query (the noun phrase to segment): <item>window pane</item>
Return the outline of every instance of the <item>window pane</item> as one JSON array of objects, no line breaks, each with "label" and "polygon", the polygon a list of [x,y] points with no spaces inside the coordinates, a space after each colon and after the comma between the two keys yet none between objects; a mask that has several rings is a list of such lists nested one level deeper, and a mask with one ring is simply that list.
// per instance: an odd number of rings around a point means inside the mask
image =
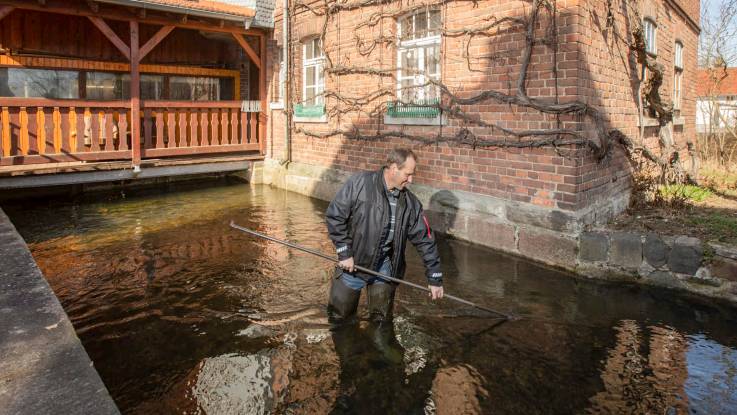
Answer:
[{"label": "window pane", "polygon": [[440,30],[442,26],[441,21],[441,14],[440,10],[430,10],[429,15],[430,22],[429,20],[428,36],[440,35]]},{"label": "window pane", "polygon": [[313,59],[314,57],[313,47],[313,43],[309,40],[305,45],[305,55],[304,59],[306,60]]},{"label": "window pane", "polygon": [[413,34],[412,26],[413,16],[409,16],[401,20],[401,25],[400,30],[401,40],[408,40],[412,39],[412,32]]},{"label": "window pane", "polygon": [[305,95],[304,102],[305,100],[305,105],[314,105],[315,103],[315,98],[314,100],[315,94],[315,88],[313,87],[307,87],[305,90]]},{"label": "window pane", "polygon": [[119,73],[89,72],[86,75],[86,98],[92,100],[120,100],[124,99],[123,89],[129,89],[129,83],[123,85],[123,74]]},{"label": "window pane", "polygon": [[31,69],[0,68],[0,96],[15,97],[40,97],[54,99],[74,99],[79,98],[78,72],[74,71],[66,71]]},{"label": "window pane", "polygon": [[[162,99],[162,94],[164,81],[164,77],[160,75],[141,75],[140,79],[141,99],[156,100]],[[129,99],[130,97],[129,90],[129,86],[126,85],[124,89],[124,98]],[[129,82],[130,76],[126,74],[124,77],[124,85]]]},{"label": "window pane", "polygon": [[439,46],[432,46],[424,49],[425,53],[425,73],[429,75],[436,75],[440,73],[440,66],[439,53],[440,49]]},{"label": "window pane", "polygon": [[401,55],[401,60],[400,64],[402,69],[402,76],[411,76],[416,74],[418,69],[417,51],[413,49],[404,51]]},{"label": "window pane", "polygon": [[322,57],[323,55],[321,42],[319,38],[313,39],[314,56],[316,58]]},{"label": "window pane", "polygon": [[305,83],[306,87],[314,87],[315,85],[315,67],[313,66],[308,66],[307,68],[306,66],[305,77]]},{"label": "window pane", "polygon": [[425,10],[415,15],[415,23],[414,38],[421,38],[427,36],[427,28],[428,24],[427,19],[427,14]]},{"label": "window pane", "polygon": [[400,97],[403,102],[414,102],[417,95],[418,90],[415,86],[415,83],[413,79],[402,79],[401,84]]},{"label": "window pane", "polygon": [[220,86],[218,78],[196,77],[188,77],[174,76],[170,78],[170,97],[174,100],[190,100],[195,101],[216,100],[220,100]]}]

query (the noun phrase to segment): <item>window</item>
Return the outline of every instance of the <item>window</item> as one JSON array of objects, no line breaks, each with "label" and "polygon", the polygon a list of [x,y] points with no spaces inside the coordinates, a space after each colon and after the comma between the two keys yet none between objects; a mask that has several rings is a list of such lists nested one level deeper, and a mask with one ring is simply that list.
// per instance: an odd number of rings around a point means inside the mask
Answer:
[{"label": "window", "polygon": [[278,73],[276,73],[273,81],[272,90],[272,104],[279,105],[283,105],[285,90],[286,73],[285,62],[284,63],[283,48],[278,48],[277,58],[278,66]]},{"label": "window", "polygon": [[324,101],[323,93],[324,91],[324,56],[321,42],[319,38],[314,38],[303,43],[303,92],[302,99],[303,106],[314,106],[323,105]]},{"label": "window", "polygon": [[416,103],[420,104],[435,103],[439,96],[439,88],[435,85],[425,85],[431,80],[440,81],[440,47],[441,15],[439,10],[427,9],[420,12],[402,18],[398,24],[399,43],[398,52],[398,76],[397,95],[402,103]]},{"label": "window", "polygon": [[646,52],[653,55],[657,55],[657,27],[652,19],[646,18],[643,22],[644,39],[645,43]]},{"label": "window", "polygon": [[682,92],[683,64],[683,45],[680,41],[676,41],[674,49],[674,82],[673,101],[674,111],[676,116],[680,115]]},{"label": "window", "polygon": [[205,101],[213,101],[220,100],[220,83],[218,78],[204,77],[194,77],[172,76],[170,79],[170,99],[174,100]]},{"label": "window", "polygon": [[679,41],[678,40],[675,44],[675,54],[674,61],[675,67],[682,70],[683,68],[683,44]]},{"label": "window", "polygon": [[52,70],[38,69],[14,68],[0,68],[0,96],[13,97],[36,98],[63,99],[75,99],[79,98],[79,71]]}]

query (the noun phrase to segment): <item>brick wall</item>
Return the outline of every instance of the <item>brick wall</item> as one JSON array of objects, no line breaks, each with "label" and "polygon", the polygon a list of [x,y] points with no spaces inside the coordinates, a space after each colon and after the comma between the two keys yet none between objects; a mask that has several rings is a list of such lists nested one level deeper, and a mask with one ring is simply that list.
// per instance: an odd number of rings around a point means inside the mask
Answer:
[{"label": "brick wall", "polygon": [[[411,145],[419,154],[417,182],[439,188],[461,190],[561,210],[576,211],[628,191],[630,170],[624,154],[616,149],[605,162],[596,161],[587,148],[486,149],[454,144],[418,145],[401,140],[361,141],[335,136],[327,138],[311,138],[301,134],[292,134],[292,159],[296,162],[330,167],[347,171],[374,169],[380,166],[388,149],[400,145]],[[628,47],[602,28],[606,21],[606,0],[558,0],[555,23],[557,42],[535,46],[526,81],[528,96],[560,102],[583,101],[602,110],[611,128],[618,128],[631,137],[636,137],[637,125],[635,98],[629,78]],[[525,36],[520,26],[504,26],[492,37],[476,36],[467,49],[474,58],[470,63],[464,58],[466,37],[444,37],[441,44],[441,70],[443,82],[460,97],[471,97],[489,89],[514,94],[520,70],[521,53],[525,45]],[[335,65],[349,65],[380,69],[391,69],[397,67],[397,53],[393,44],[379,44],[368,54],[361,54],[356,44],[355,34],[366,40],[395,35],[396,21],[384,18],[376,25],[354,30],[375,12],[397,9],[394,4],[341,12],[329,22],[325,46]],[[684,44],[683,116],[686,124],[675,129],[677,143],[693,135],[695,104],[691,85],[695,75],[697,34],[678,11],[661,0],[657,0],[659,32],[658,59],[667,69],[662,94],[669,99],[673,86],[673,41],[678,37]],[[487,100],[476,105],[463,106],[463,110],[487,122],[496,122],[505,127],[517,130],[564,127],[592,133],[590,122],[578,116],[552,116]],[[443,28],[453,30],[487,24],[489,17],[524,17],[529,11],[529,1],[488,0],[477,2],[452,2],[442,6]],[[327,123],[295,123],[295,127],[317,132],[357,128],[364,134],[393,131],[434,136],[440,127],[384,125],[382,116],[353,111],[329,118]],[[394,78],[351,74],[343,76],[325,76],[326,89],[353,97],[384,89],[397,92]],[[322,19],[303,9],[293,17],[294,65],[291,69],[298,100],[301,93],[301,49],[299,40],[320,34]],[[272,110],[270,118],[267,156],[277,159],[284,158],[284,115],[282,110]],[[277,57],[275,39],[281,39],[281,14],[278,3],[273,38],[269,43],[270,57]],[[471,127],[473,134],[484,139],[499,139],[505,137],[488,128]],[[442,129],[443,135],[452,136],[465,126],[452,118]],[[542,12],[538,38],[542,37],[551,17]],[[622,13],[615,11],[616,27],[623,32],[627,23]],[[327,109],[346,107],[334,99],[327,99]],[[376,100],[369,109],[382,101]]]}]

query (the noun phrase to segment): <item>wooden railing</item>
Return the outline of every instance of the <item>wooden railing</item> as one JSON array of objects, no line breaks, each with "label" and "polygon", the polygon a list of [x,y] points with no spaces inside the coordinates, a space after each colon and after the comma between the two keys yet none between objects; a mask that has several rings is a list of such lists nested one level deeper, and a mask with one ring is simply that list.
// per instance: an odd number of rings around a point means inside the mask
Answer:
[{"label": "wooden railing", "polygon": [[147,101],[142,103],[141,110],[143,115],[142,130],[143,157],[154,157],[193,154],[240,151],[259,150],[259,112],[241,112],[242,101],[189,102],[173,101]]},{"label": "wooden railing", "polygon": [[[54,100],[40,98],[1,98],[0,103],[0,165],[29,164],[72,161],[132,160],[131,113],[129,101]],[[260,112],[242,112],[242,101],[191,102],[171,101],[143,101],[141,105],[140,145],[142,158],[260,150]]]},{"label": "wooden railing", "polygon": [[17,164],[28,164],[83,160],[109,160],[130,158],[131,153],[128,129],[130,115],[129,104],[125,102],[3,98],[0,102],[0,165]]}]

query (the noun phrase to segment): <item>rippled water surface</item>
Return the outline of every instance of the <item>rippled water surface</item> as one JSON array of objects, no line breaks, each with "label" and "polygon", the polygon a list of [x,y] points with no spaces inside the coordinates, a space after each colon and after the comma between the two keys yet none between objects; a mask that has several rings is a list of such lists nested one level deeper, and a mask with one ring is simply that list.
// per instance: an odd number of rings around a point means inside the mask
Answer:
[{"label": "rippled water surface", "polygon": [[[734,309],[664,291],[586,281],[459,241],[439,241],[448,292],[491,307],[529,317],[501,324],[467,308],[447,302],[432,304],[423,293],[400,287],[393,325],[377,326],[367,321],[343,327],[330,327],[324,309],[332,267],[328,262],[238,232],[227,226],[230,221],[328,253],[333,252],[323,221],[325,202],[263,186],[204,183],[197,188],[110,196],[93,196],[81,201],[54,200],[32,206],[8,205],[5,210],[28,243],[30,249],[73,322],[81,340],[122,413],[172,413],[240,414],[245,413],[503,413],[508,414],[569,413],[737,414],[737,334]],[[422,266],[411,248],[407,278],[422,283]]]}]

